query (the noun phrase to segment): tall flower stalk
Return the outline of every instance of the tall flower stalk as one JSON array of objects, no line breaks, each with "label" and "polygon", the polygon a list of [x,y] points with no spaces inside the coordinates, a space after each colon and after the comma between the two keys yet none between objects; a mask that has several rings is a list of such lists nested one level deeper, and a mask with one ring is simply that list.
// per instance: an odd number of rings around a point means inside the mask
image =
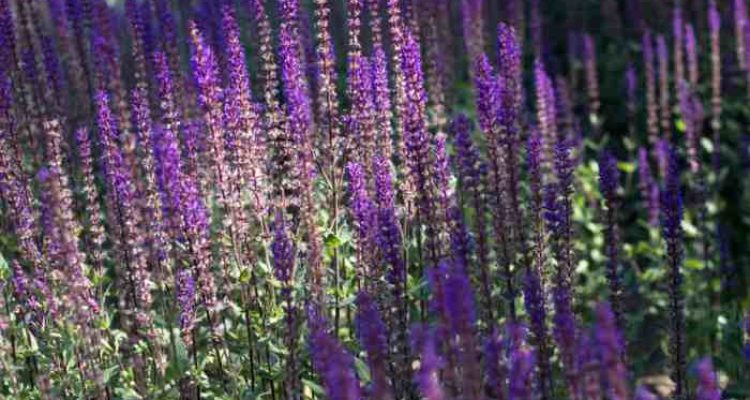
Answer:
[{"label": "tall flower stalk", "polygon": [[[405,108],[406,112],[403,116],[403,132],[407,158],[407,167],[409,179],[414,185],[416,197],[416,206],[415,227],[420,250],[424,239],[424,254],[420,255],[420,260],[429,266],[437,263],[440,252],[437,237],[437,216],[435,210],[435,192],[429,175],[433,167],[432,160],[429,153],[430,145],[426,123],[426,99],[419,43],[413,35],[407,33],[404,47],[402,51],[402,70],[404,74],[405,94]],[[424,228],[424,237],[421,233]]]},{"label": "tall flower stalk", "polygon": [[[74,136],[77,146],[82,176],[81,186],[85,194],[85,207],[88,213],[88,220],[85,226],[86,230],[86,235],[84,235],[84,244],[87,251],[87,255],[88,261],[95,272],[97,277],[101,279],[104,275],[104,252],[103,247],[105,240],[105,233],[101,218],[101,209],[99,199],[99,191],[95,184],[94,163],[92,156],[88,130],[84,128],[80,128],[75,132]],[[101,293],[101,288],[97,287],[97,298]]]},{"label": "tall flower stalk", "polygon": [[373,279],[378,279],[378,277],[372,269],[374,249],[373,237],[375,226],[375,216],[373,204],[369,197],[367,190],[367,182],[365,173],[361,165],[354,162],[347,163],[347,172],[349,203],[349,208],[352,215],[352,221],[355,228],[357,243],[357,265],[358,277],[363,283],[365,287],[369,287]]},{"label": "tall flower stalk", "polygon": [[470,122],[465,115],[460,114],[451,121],[449,130],[453,138],[453,144],[456,151],[455,160],[458,170],[459,185],[466,198],[464,202],[470,206],[474,213],[473,231],[475,235],[476,273],[476,281],[480,282],[481,290],[481,311],[485,316],[484,320],[492,321],[494,313],[492,304],[491,283],[489,268],[489,252],[486,221],[486,215],[487,209],[486,198],[482,191],[484,184],[483,167],[479,152],[472,140]]},{"label": "tall flower stalk", "polygon": [[281,297],[284,305],[285,339],[288,354],[286,360],[284,375],[285,386],[284,391],[289,398],[293,397],[299,390],[297,350],[297,307],[293,298],[296,251],[295,247],[288,235],[288,228],[281,213],[277,212],[274,223],[274,233],[271,249],[274,275],[281,285]]},{"label": "tall flower stalk", "polygon": [[124,164],[123,156],[118,146],[119,136],[118,126],[109,109],[109,99],[106,93],[99,91],[96,96],[97,115],[100,143],[104,150],[103,161],[107,185],[107,196],[114,197],[110,204],[118,205],[116,209],[109,211],[115,214],[117,226],[120,237],[116,239],[117,260],[125,265],[125,276],[118,277],[129,291],[123,298],[132,307],[134,327],[138,333],[152,341],[156,336],[151,330],[152,322],[150,312],[152,297],[150,290],[150,276],[147,266],[147,254],[144,248],[143,238],[138,229],[142,217],[135,203],[135,191],[132,180],[132,176]]},{"label": "tall flower stalk", "polygon": [[618,210],[620,206],[619,191],[619,172],[616,158],[608,151],[603,151],[599,159],[599,184],[601,193],[604,199],[604,229],[605,251],[607,259],[606,266],[606,274],[609,287],[609,300],[615,319],[617,329],[622,330],[625,325],[622,307],[622,282],[619,257],[620,230],[618,222]]},{"label": "tall flower stalk", "polygon": [[665,260],[667,269],[669,292],[670,334],[670,355],[672,378],[675,383],[674,399],[683,400],[686,395],[686,370],[684,334],[684,302],[682,290],[683,275],[681,269],[683,253],[682,241],[683,237],[682,225],[683,209],[682,194],[680,184],[680,172],[677,157],[673,152],[669,154],[669,166],[661,196],[661,218],[662,234],[666,248]]},{"label": "tall flower stalk", "polygon": [[748,21],[747,8],[744,0],[734,0],[732,8],[734,19],[734,35],[736,54],[738,64],[741,70],[746,70],[747,68],[745,56],[746,52],[745,48],[746,44],[745,31]]},{"label": "tall flower stalk", "polygon": [[659,188],[651,171],[648,150],[642,147],[638,151],[638,186],[640,193],[642,202],[647,213],[649,225],[657,226],[659,217]]},{"label": "tall flower stalk", "polygon": [[617,327],[616,318],[608,303],[598,304],[596,311],[596,324],[594,334],[598,355],[601,362],[603,380],[608,398],[622,400],[630,399],[629,394],[626,369],[621,356],[624,352],[624,346],[620,331]]},{"label": "tall flower stalk", "polygon": [[[396,154],[397,164],[401,167],[406,166],[407,160],[406,156],[405,127],[404,119],[407,117],[408,111],[406,107],[406,74],[404,70],[404,50],[406,43],[406,34],[401,15],[401,8],[399,0],[386,0],[386,14],[389,37],[391,45],[390,53],[391,57],[390,69],[393,77],[393,84],[394,129],[397,135]],[[404,205],[411,205],[413,196],[410,179],[403,179],[399,189]]]},{"label": "tall flower stalk", "polygon": [[512,260],[510,243],[505,225],[508,221],[506,217],[507,205],[507,195],[504,168],[505,164],[501,147],[502,141],[499,118],[500,90],[497,78],[485,54],[475,60],[474,84],[478,123],[487,143],[488,163],[488,185],[490,197],[488,202],[491,207],[492,226],[493,232],[496,236],[495,249],[498,264],[503,274],[503,279],[506,286],[504,294],[508,314],[512,320],[516,318],[515,302],[516,294],[515,284],[511,268]]},{"label": "tall flower stalk", "polygon": [[699,76],[698,53],[695,30],[692,24],[685,24],[684,29],[684,44],[687,67],[687,80],[693,88],[697,87],[699,80]]},{"label": "tall flower stalk", "polygon": [[678,1],[674,6],[672,13],[673,54],[673,65],[674,79],[676,83],[682,82],[686,78],[685,73],[684,40],[685,36],[684,23],[682,8]]},{"label": "tall flower stalk", "polygon": [[[512,250],[511,254],[516,253],[527,254],[520,195],[520,175],[519,171],[520,159],[518,150],[521,138],[523,93],[522,84],[522,48],[515,27],[500,23],[497,29],[497,56],[499,65],[498,76],[501,105],[497,110],[497,117],[500,124],[500,146],[503,152],[507,197],[505,205],[505,213],[510,219],[511,233],[509,240]],[[509,284],[509,295],[513,295]]]},{"label": "tall flower stalk", "polygon": [[[551,375],[549,337],[547,331],[547,319],[544,283],[543,279],[546,261],[545,231],[543,209],[544,205],[542,188],[543,176],[543,154],[542,136],[535,133],[529,140],[527,148],[527,165],[529,176],[529,191],[530,203],[529,213],[532,224],[531,230],[534,243],[532,248],[531,265],[527,267],[524,273],[524,302],[530,321],[530,327],[534,337],[534,343],[536,347],[539,370],[538,378],[543,398],[551,398]],[[556,191],[552,189],[550,194],[555,195]]]},{"label": "tall flower stalk", "polygon": [[718,183],[718,176],[720,165],[721,140],[720,140],[722,101],[722,72],[720,43],[721,17],[717,9],[715,1],[710,0],[708,8],[708,20],[710,43],[711,75],[711,127],[713,134],[713,146],[712,165]]},{"label": "tall flower stalk", "polygon": [[[574,165],[572,150],[572,143],[568,140],[562,140],[555,147],[555,160],[554,164],[556,181],[545,186],[543,202],[545,226],[549,232],[557,266],[554,277],[553,300],[554,305],[553,330],[553,337],[561,353],[562,362],[566,369],[566,379],[568,395],[574,398],[579,395],[579,364],[576,360],[577,336],[577,324],[573,309],[574,259],[572,237],[572,177]],[[528,167],[531,172],[538,169],[539,161],[533,159],[540,157],[541,139],[537,134],[529,138],[527,146]],[[540,179],[534,178],[534,183]],[[540,175],[538,171],[533,175]]]},{"label": "tall flower stalk", "polygon": [[671,120],[672,116],[671,107],[669,79],[669,56],[665,38],[660,34],[656,40],[657,57],[659,81],[659,100],[660,122],[662,138],[670,140],[672,132]]},{"label": "tall flower stalk", "polygon": [[372,398],[387,400],[394,399],[391,386],[387,372],[388,372],[387,365],[389,358],[387,344],[387,333],[383,322],[372,298],[365,292],[360,292],[357,297],[357,305],[358,309],[357,324],[360,340],[367,354],[368,365],[370,368],[372,379],[372,384],[369,392]]},{"label": "tall flower stalk", "polygon": [[536,94],[537,122],[542,137],[543,157],[543,169],[545,173],[550,171],[553,160],[553,148],[558,139],[557,124],[557,114],[554,89],[552,82],[546,72],[543,64],[540,60],[536,60],[534,66],[534,79]]},{"label": "tall flower stalk", "polygon": [[597,62],[596,49],[594,40],[591,35],[586,34],[583,38],[584,59],[588,104],[588,108],[590,123],[597,132],[601,124],[600,117],[601,119],[600,111],[601,105],[599,83],[597,68]]},{"label": "tall flower stalk", "polygon": [[287,130],[295,148],[295,177],[298,181],[300,194],[300,204],[298,205],[308,247],[306,255],[312,294],[316,302],[323,301],[323,277],[320,240],[315,222],[313,193],[313,182],[314,170],[311,138],[312,132],[312,113],[311,104],[307,95],[308,91],[300,59],[297,16],[298,10],[297,0],[285,0],[279,3],[281,22],[279,37],[279,48],[282,84],[286,101]]},{"label": "tall flower stalk", "polygon": [[229,198],[238,203],[229,206],[231,216],[235,218],[237,241],[235,251],[240,251],[243,259],[252,256],[243,252],[250,222],[245,215],[243,196],[246,192],[245,186],[250,197],[250,210],[257,214],[266,208],[266,174],[263,157],[266,149],[265,142],[260,129],[261,121],[253,102],[244,49],[241,41],[239,29],[233,10],[228,5],[222,8],[223,33],[227,46],[226,53],[228,74],[223,103],[223,118],[226,131],[224,139],[231,183]]},{"label": "tall flower stalk", "polygon": [[409,318],[409,302],[407,292],[408,273],[404,256],[402,235],[398,221],[395,197],[392,181],[391,169],[389,161],[383,157],[377,156],[373,166],[377,230],[375,236],[375,242],[387,268],[386,279],[390,286],[390,299],[387,303],[389,327],[389,342],[394,346],[392,373],[394,380],[394,391],[397,397],[407,392],[409,383],[406,377],[409,366],[409,356],[407,330]]},{"label": "tall flower stalk", "polygon": [[533,390],[533,375],[535,364],[535,355],[533,351],[524,344],[525,327],[521,325],[512,325],[508,327],[509,343],[509,355],[508,400],[530,400],[534,397]]},{"label": "tall flower stalk", "polygon": [[357,400],[361,398],[361,389],[353,369],[353,358],[343,347],[326,329],[326,323],[319,314],[310,311],[308,318],[312,323],[310,338],[310,348],[313,367],[320,376],[327,395],[332,400]]},{"label": "tall flower stalk", "polygon": [[642,40],[643,64],[645,91],[646,112],[647,118],[646,125],[649,142],[652,146],[656,142],[659,136],[659,106],[657,102],[656,72],[654,62],[654,53],[653,38],[649,32],[644,32]]},{"label": "tall flower stalk", "polygon": [[435,340],[435,332],[426,327],[418,326],[412,329],[412,333],[414,347],[420,350],[420,367],[415,377],[415,381],[421,395],[427,400],[442,400],[446,398],[439,376],[440,370],[443,364],[437,352]]},{"label": "tall flower stalk", "polygon": [[[743,108],[721,109],[746,96],[743,85],[750,75],[750,33],[746,1],[705,0],[701,8],[679,0],[666,4],[622,1],[632,27],[621,32],[614,0],[603,0],[596,9],[610,22],[603,35],[583,31],[591,15],[570,8],[562,32],[553,17],[566,6],[540,0],[496,2],[480,0],[194,0],[123,0],[121,7],[104,0],[0,0],[0,377],[0,398],[186,398],[265,396],[275,400],[317,396],[346,400],[375,399],[656,399],[626,367],[653,371],[638,351],[661,339],[643,334],[644,321],[626,312],[625,296],[654,301],[646,284],[660,276],[647,252],[658,221],[661,225],[668,328],[665,369],[672,372],[677,400],[726,398],[744,376],[718,351],[717,330],[698,340],[687,331],[714,308],[720,296],[689,297],[691,285],[711,287],[719,273],[724,305],[733,306],[739,296],[744,250],[723,233],[742,238],[741,190],[734,167],[750,165],[749,140],[732,136]],[[611,43],[624,44],[637,38],[643,43],[628,59],[612,60]],[[683,270],[683,257],[699,255],[710,268],[715,240],[717,269]],[[688,370],[688,344],[713,355]],[[602,254],[577,254],[598,239],[591,227],[602,226]],[[696,229],[682,222],[684,184]],[[750,359],[745,331],[734,348]],[[721,59],[724,44],[738,47],[736,56]],[[629,129],[625,136],[603,134],[619,125]],[[590,291],[603,282],[605,304]],[[709,232],[709,216],[717,217],[718,237]],[[735,21],[730,29],[722,32],[722,17]],[[688,172],[683,183],[676,153]],[[591,205],[600,209],[592,226]]]}]

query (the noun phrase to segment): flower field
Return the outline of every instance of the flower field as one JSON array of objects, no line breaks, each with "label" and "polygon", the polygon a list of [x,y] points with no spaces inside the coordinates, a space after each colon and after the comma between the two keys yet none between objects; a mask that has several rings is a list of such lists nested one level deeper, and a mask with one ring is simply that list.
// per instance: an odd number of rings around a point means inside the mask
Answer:
[{"label": "flower field", "polygon": [[750,399],[750,14],[745,0],[0,0],[0,399],[535,400],[699,400]]}]

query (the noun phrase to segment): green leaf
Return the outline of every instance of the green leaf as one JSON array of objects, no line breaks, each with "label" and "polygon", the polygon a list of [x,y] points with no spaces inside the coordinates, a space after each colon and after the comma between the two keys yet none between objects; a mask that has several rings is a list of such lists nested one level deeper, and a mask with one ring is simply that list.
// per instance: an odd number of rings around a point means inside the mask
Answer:
[{"label": "green leaf", "polygon": [[324,241],[326,248],[332,250],[338,248],[341,244],[342,243],[340,238],[336,234],[332,233],[328,235],[327,235]]},{"label": "green leaf", "polygon": [[623,172],[627,174],[630,174],[634,172],[636,168],[634,163],[630,162],[618,162],[617,165],[618,169]]},{"label": "green leaf", "polygon": [[676,130],[679,132],[680,132],[684,133],[686,129],[686,125],[684,121],[682,119],[678,119],[675,123]]},{"label": "green leaf", "polygon": [[689,258],[685,259],[683,264],[686,269],[693,270],[703,270],[704,268],[704,264],[701,260],[694,258]]},{"label": "green leaf", "polygon": [[371,380],[371,376],[369,368],[365,362],[359,357],[354,357],[354,364],[357,375],[365,382],[369,382]]},{"label": "green leaf", "polygon": [[10,275],[9,267],[7,261],[2,253],[0,253],[0,278],[5,279]]},{"label": "green leaf", "polygon": [[[313,394],[317,397],[324,397],[325,395],[325,391],[322,386],[318,385],[318,384],[310,380],[306,379],[303,378],[302,380],[303,386],[306,388],[302,389],[306,392],[312,391],[312,395]],[[310,398],[307,395],[306,398]]]},{"label": "green leaf", "polygon": [[240,284],[246,284],[250,282],[251,274],[250,270],[247,268],[243,268],[240,273],[239,280]]},{"label": "green leaf", "polygon": [[103,379],[105,383],[109,383],[115,375],[119,370],[119,366],[117,365],[112,366],[112,367],[104,369],[103,374]]}]

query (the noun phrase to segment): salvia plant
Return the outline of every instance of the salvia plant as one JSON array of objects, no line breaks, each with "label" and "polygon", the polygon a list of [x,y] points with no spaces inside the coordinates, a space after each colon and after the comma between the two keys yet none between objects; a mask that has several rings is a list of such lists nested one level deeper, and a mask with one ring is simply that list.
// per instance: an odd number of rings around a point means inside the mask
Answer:
[{"label": "salvia plant", "polygon": [[750,255],[745,241],[750,233],[750,108],[750,30],[746,0],[649,2],[636,1],[446,0],[0,0],[0,398],[6,399],[533,400],[709,400],[750,398]]}]

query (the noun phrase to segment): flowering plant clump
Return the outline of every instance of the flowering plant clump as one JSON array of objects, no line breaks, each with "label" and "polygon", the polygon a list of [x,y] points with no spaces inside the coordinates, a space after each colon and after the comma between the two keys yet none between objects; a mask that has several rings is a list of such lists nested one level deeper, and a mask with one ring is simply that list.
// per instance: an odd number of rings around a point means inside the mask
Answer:
[{"label": "flowering plant clump", "polygon": [[750,30],[746,0],[689,2],[490,0],[0,0],[0,398],[6,399],[533,400],[574,399],[709,400],[750,398],[750,173]]}]

